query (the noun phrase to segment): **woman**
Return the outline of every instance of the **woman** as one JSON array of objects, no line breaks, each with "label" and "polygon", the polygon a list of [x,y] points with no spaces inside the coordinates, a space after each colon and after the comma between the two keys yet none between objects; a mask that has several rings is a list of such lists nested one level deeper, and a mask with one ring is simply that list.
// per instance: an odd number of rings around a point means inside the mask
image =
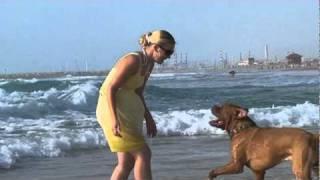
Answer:
[{"label": "woman", "polygon": [[175,41],[172,35],[168,32],[164,30],[158,30],[142,35],[139,42],[142,48],[142,52],[129,53],[119,59],[117,63],[112,69],[106,78],[100,90],[100,94],[97,107],[97,119],[103,130],[111,151],[117,154],[118,163],[113,172],[111,178],[113,180],[120,180],[127,179],[133,167],[134,169],[134,177],[138,180],[152,180],[151,167],[151,151],[145,141],[142,133],[143,119],[147,120],[146,121],[147,134],[152,137],[156,135],[157,131],[156,125],[145,103],[143,95],[143,90],[153,68],[155,63],[161,64],[173,54],[175,46]]}]

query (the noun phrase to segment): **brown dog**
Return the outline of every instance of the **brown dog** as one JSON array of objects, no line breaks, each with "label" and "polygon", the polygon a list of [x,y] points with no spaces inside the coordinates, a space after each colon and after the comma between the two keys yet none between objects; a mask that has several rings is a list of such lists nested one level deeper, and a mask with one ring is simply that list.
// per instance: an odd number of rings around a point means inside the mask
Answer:
[{"label": "brown dog", "polygon": [[227,131],[231,139],[231,161],[226,165],[212,170],[209,174],[209,178],[211,180],[219,175],[241,173],[244,166],[249,167],[254,173],[257,180],[263,180],[266,170],[278,164],[285,159],[292,159],[292,170],[298,180],[311,180],[311,170],[314,169],[314,171],[318,176],[319,168],[319,135],[312,134],[302,129],[296,128],[260,128],[247,116],[248,110],[239,106],[231,104],[225,104],[221,106],[212,106],[212,113],[218,118],[209,122],[211,126],[217,127]]}]

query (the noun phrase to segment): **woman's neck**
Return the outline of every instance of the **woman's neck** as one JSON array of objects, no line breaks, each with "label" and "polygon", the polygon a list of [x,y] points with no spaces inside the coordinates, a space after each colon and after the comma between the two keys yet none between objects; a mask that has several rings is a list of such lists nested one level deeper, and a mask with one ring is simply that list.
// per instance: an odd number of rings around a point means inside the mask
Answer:
[{"label": "woman's neck", "polygon": [[146,48],[142,49],[142,51],[145,59],[145,63],[150,64],[148,63],[153,64],[154,62],[154,60],[152,58],[152,53],[149,49]]}]

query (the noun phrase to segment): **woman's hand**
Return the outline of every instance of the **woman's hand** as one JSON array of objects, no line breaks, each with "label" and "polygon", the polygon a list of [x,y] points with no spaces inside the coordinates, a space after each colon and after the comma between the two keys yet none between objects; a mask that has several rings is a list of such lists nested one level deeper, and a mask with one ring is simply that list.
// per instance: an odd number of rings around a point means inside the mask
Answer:
[{"label": "woman's hand", "polygon": [[151,137],[157,136],[156,135],[157,133],[157,129],[156,124],[152,117],[150,115],[147,119],[146,117],[146,123],[147,135]]},{"label": "woman's hand", "polygon": [[116,121],[113,121],[112,126],[112,133],[115,135],[113,136],[122,137],[120,133],[121,132],[120,125],[119,121],[118,120],[114,120]]}]

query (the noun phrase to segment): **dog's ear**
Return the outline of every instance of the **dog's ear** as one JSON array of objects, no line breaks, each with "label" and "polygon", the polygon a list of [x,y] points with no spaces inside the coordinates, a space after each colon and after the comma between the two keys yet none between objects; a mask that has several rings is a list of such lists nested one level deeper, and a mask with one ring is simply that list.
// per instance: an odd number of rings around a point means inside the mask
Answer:
[{"label": "dog's ear", "polygon": [[248,109],[244,108],[237,108],[236,111],[237,118],[242,118],[247,117],[248,113]]},{"label": "dog's ear", "polygon": [[214,105],[211,109],[212,114],[214,114],[216,116],[220,114],[221,112],[221,107],[217,105]]}]

